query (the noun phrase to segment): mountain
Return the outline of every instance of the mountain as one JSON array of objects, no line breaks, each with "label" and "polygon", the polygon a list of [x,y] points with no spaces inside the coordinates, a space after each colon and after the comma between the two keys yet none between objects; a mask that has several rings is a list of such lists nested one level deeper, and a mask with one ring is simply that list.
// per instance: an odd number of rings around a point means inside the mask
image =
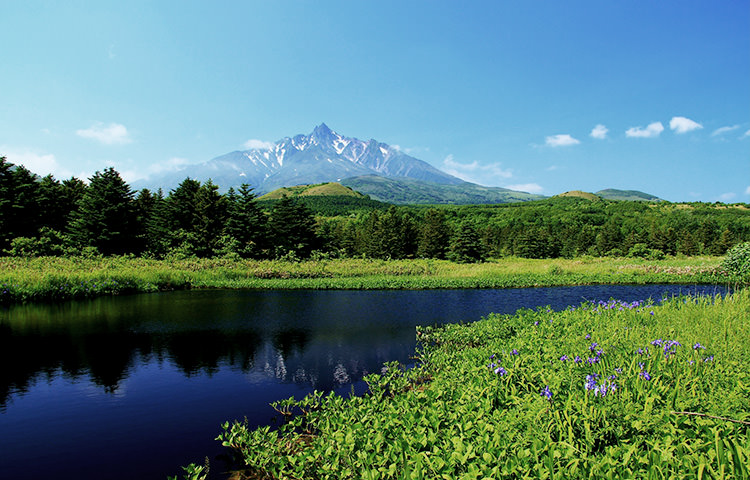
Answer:
[{"label": "mountain", "polygon": [[653,202],[664,201],[656,196],[635,190],[604,189],[595,193],[597,195],[605,199],[612,200],[635,201],[649,201]]},{"label": "mountain", "polygon": [[365,141],[340,135],[323,123],[315,128],[310,134],[284,138],[267,148],[258,148],[228,153],[201,164],[187,166],[179,171],[151,179],[147,182],[133,183],[136,188],[162,188],[166,191],[175,187],[187,177],[202,181],[210,179],[223,190],[246,183],[254,187],[257,193],[269,192],[277,188],[301,184],[310,184],[339,181],[345,178],[367,175],[377,175],[398,178],[406,178],[446,185],[459,185],[467,182],[439,170],[427,163],[403,153],[399,149],[373,139]]},{"label": "mountain", "polygon": [[543,199],[544,196],[497,187],[486,187],[467,182],[459,184],[441,184],[406,178],[389,178],[373,175],[368,175],[341,180],[341,184],[369,196],[373,199],[385,202],[400,204],[488,204],[518,202]]}]

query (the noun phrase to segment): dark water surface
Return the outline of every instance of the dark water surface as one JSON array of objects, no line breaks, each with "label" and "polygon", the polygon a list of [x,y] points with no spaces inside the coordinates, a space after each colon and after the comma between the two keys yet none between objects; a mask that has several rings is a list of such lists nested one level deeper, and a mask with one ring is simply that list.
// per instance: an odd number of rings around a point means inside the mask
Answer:
[{"label": "dark water surface", "polygon": [[335,391],[343,395],[364,393],[363,375],[380,371],[383,362],[395,360],[408,364],[415,348],[415,326],[476,320],[490,312],[513,313],[519,308],[549,305],[558,310],[581,302],[614,299],[629,301],[679,294],[717,294],[725,291],[715,286],[599,286],[490,290],[352,291],[188,291],[106,298],[53,305],[29,305],[0,310],[0,479],[161,479],[181,473],[180,466],[210,457],[213,478],[221,478],[223,448],[214,440],[225,420],[247,418],[251,425],[270,424],[276,419],[268,403],[291,396],[300,398],[314,389]]}]

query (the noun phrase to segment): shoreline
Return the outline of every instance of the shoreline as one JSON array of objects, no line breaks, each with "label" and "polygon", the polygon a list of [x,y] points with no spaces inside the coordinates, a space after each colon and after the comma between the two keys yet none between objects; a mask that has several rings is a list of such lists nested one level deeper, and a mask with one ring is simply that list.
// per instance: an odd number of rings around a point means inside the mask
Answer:
[{"label": "shoreline", "polygon": [[276,260],[199,259],[159,260],[130,257],[54,257],[22,258],[2,257],[0,261],[0,305],[7,305],[41,302],[59,302],[105,296],[191,289],[219,289],[291,290],[296,289],[331,290],[469,289],[506,288],[524,288],[605,284],[619,285],[672,284],[704,284],[730,285],[739,283],[719,270],[721,257],[676,257],[663,260],[588,257],[569,259],[534,260],[511,257],[474,264],[459,264],[444,260],[415,259],[411,260],[330,259],[291,262]]}]

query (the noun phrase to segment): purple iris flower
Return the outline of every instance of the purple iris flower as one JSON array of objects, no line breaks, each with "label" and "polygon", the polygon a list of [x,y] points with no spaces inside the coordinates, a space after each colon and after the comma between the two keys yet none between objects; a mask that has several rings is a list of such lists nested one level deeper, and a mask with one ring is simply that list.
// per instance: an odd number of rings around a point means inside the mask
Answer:
[{"label": "purple iris flower", "polygon": [[507,373],[507,371],[502,367],[498,367],[494,372],[502,377],[503,375],[504,377]]},{"label": "purple iris flower", "polygon": [[553,395],[548,385],[547,385],[541,393],[541,395],[545,397],[549,400],[551,401]]}]

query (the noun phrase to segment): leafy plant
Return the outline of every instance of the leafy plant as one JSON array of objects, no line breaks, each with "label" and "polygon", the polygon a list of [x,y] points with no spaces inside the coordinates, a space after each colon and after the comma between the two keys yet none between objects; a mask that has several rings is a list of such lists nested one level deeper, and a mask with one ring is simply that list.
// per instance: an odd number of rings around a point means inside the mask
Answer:
[{"label": "leafy plant", "polygon": [[721,265],[722,268],[731,275],[735,275],[739,277],[750,275],[750,242],[747,242],[733,246],[728,252]]}]

